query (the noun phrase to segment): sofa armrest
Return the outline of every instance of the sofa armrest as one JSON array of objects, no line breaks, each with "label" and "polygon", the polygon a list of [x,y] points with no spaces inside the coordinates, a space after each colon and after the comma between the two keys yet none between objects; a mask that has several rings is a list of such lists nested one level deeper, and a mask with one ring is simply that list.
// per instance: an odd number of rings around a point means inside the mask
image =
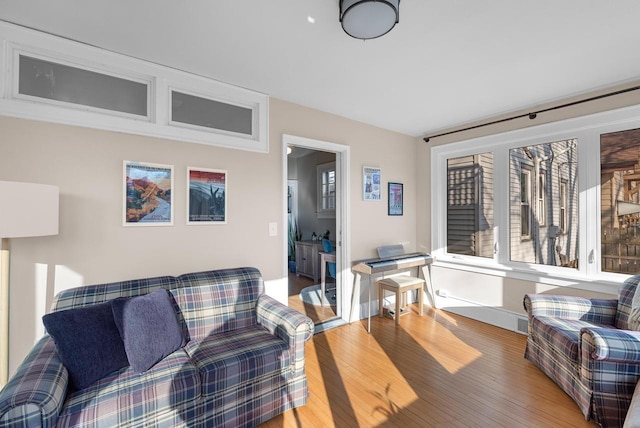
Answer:
[{"label": "sofa armrest", "polygon": [[635,363],[640,364],[640,331],[623,330],[612,328],[590,327],[581,328],[580,337],[583,349],[586,350],[589,357],[595,360],[623,363]]},{"label": "sofa armrest", "polygon": [[310,318],[293,309],[286,306],[269,296],[263,294],[258,298],[257,305],[257,319],[258,323],[266,328],[273,334],[284,340],[292,351],[294,356],[294,371],[297,373],[304,368],[304,354],[305,344],[313,335],[314,325]]},{"label": "sofa armrest", "polygon": [[574,320],[580,320],[603,325],[615,325],[615,319],[617,311],[618,299],[590,299],[572,296],[533,294],[525,294],[523,304],[530,318],[536,316],[540,316]]},{"label": "sofa armrest", "polygon": [[55,425],[67,394],[68,382],[68,373],[56,351],[54,343],[50,336],[44,335],[36,344],[18,368],[14,375],[0,392],[0,426],[23,427],[51,427]]}]

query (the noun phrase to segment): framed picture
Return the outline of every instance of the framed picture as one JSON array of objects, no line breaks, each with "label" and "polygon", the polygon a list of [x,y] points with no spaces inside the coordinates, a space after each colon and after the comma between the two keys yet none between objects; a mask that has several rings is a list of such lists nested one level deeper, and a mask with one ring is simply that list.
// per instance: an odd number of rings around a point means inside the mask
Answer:
[{"label": "framed picture", "polygon": [[123,208],[123,226],[173,226],[173,199],[172,195],[174,184],[173,166],[124,160],[123,172]]},{"label": "framed picture", "polygon": [[381,201],[381,168],[363,166],[363,199],[366,201]]},{"label": "framed picture", "polygon": [[388,182],[388,216],[403,216],[403,183]]},{"label": "framed picture", "polygon": [[220,170],[189,167],[187,169],[187,225],[223,224],[227,224],[227,170]]}]

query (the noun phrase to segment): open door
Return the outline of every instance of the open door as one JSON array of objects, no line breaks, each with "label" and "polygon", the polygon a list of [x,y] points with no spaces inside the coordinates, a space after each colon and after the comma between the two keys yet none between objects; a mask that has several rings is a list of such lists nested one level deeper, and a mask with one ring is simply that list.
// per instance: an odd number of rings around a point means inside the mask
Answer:
[{"label": "open door", "polygon": [[[324,234],[327,222],[335,220],[334,229],[330,231],[330,239],[335,247],[336,268],[335,273],[335,316],[347,323],[351,304],[351,288],[349,284],[349,271],[344,268],[350,266],[348,259],[348,199],[349,173],[348,169],[349,147],[332,143],[284,134],[282,141],[283,163],[283,182],[286,188],[283,194],[285,195],[286,217],[285,224],[289,225],[292,218],[296,218],[297,228],[302,229],[301,244],[306,252],[309,245],[317,247],[316,251],[323,251],[321,240],[316,239],[317,244],[313,244],[311,233]],[[313,165],[313,174],[317,173],[316,186],[322,183],[323,174],[332,173],[335,181],[335,193],[331,202],[323,206],[336,209],[333,218],[329,215],[323,218],[327,214],[320,212],[322,208],[312,210],[314,218],[305,222],[304,215],[310,208],[301,206],[311,198],[317,202],[322,198],[322,185],[317,194],[311,195],[309,187],[303,183],[292,183],[290,177],[297,178],[298,174],[292,171],[288,153],[298,152],[298,157],[309,156],[322,152],[323,156],[317,156],[317,159],[335,159],[334,163],[318,161],[300,162],[302,174],[310,174]],[[289,232],[283,244],[285,251],[286,269],[290,269],[289,256],[292,244]],[[297,271],[303,276],[313,277],[315,281],[318,276],[297,266]],[[319,269],[321,261],[316,252],[314,256],[314,269]],[[290,207],[296,198],[301,201],[300,206]],[[297,190],[297,195],[291,197],[291,189]],[[300,161],[294,160],[296,165]]]}]

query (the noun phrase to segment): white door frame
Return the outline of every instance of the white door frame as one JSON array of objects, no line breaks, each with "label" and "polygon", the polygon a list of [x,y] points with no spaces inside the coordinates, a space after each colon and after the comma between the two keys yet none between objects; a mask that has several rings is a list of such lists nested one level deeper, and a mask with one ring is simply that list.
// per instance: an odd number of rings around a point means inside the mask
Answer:
[{"label": "white door frame", "polygon": [[[350,147],[344,145],[285,134],[282,134],[282,165],[283,199],[282,203],[284,216],[283,224],[286,225],[288,220],[287,213],[287,185],[288,181],[287,160],[287,149],[288,145],[335,153],[336,157],[336,179],[338,186],[338,193],[336,203],[336,275],[337,287],[340,291],[337,297],[337,308],[338,314],[344,321],[349,322],[352,294],[350,265],[351,267],[350,224],[350,199],[349,195],[350,183]],[[287,235],[283,233],[283,270],[287,273],[287,250],[288,246]]]}]

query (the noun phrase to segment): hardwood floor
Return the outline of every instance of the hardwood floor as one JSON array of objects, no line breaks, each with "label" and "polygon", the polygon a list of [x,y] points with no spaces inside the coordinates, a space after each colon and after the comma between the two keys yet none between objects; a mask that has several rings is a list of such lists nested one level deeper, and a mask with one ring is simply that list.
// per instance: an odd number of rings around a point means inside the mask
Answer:
[{"label": "hardwood floor", "polygon": [[428,309],[423,317],[418,316],[415,304],[410,313],[402,317],[400,326],[396,328],[392,319],[373,317],[371,335],[366,333],[366,320],[337,328],[316,335],[306,344],[306,365],[310,394],[307,405],[287,412],[263,424],[263,428],[280,427],[546,427],[596,427],[595,423],[586,421],[575,403],[543,373],[523,358],[526,336],[438,310]]},{"label": "hardwood floor", "polygon": [[329,306],[317,306],[305,303],[300,299],[299,294],[302,289],[308,286],[314,285],[314,281],[312,279],[301,276],[299,277],[292,273],[289,273],[288,281],[289,287],[289,294],[288,303],[289,307],[297,310],[302,313],[306,314],[316,324],[336,317],[336,308]]}]

